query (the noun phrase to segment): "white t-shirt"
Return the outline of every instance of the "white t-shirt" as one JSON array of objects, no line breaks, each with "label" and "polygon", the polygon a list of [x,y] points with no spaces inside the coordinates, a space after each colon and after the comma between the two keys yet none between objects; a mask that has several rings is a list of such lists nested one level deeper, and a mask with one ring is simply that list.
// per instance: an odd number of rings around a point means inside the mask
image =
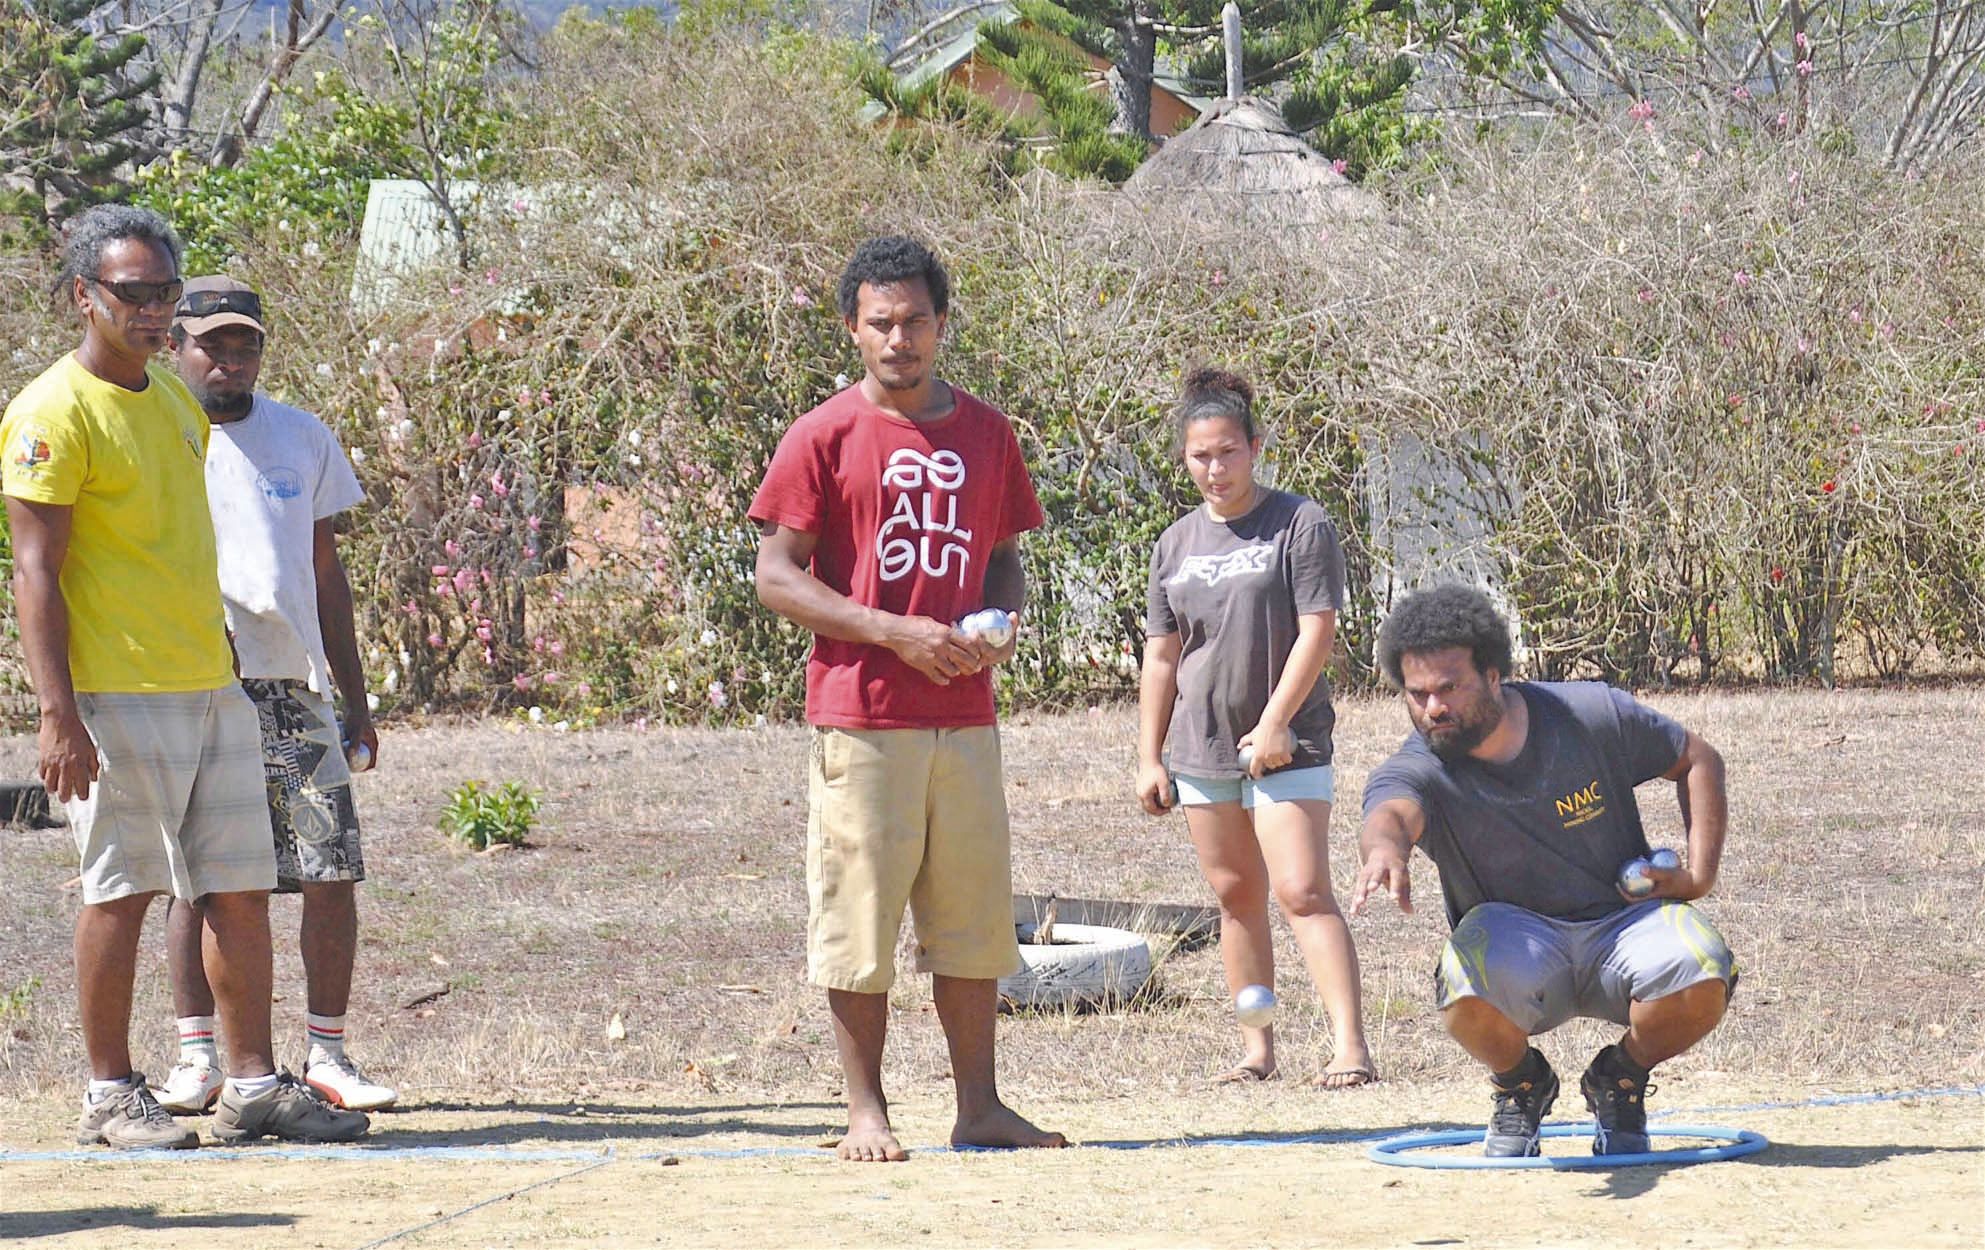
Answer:
[{"label": "white t-shirt", "polygon": [[305,679],[318,694],[329,697],[333,689],[318,619],[314,551],[314,524],[363,502],[364,492],[334,434],[316,416],[256,393],[249,415],[232,422],[214,424],[205,463],[209,506],[215,530],[221,592],[243,677]]}]

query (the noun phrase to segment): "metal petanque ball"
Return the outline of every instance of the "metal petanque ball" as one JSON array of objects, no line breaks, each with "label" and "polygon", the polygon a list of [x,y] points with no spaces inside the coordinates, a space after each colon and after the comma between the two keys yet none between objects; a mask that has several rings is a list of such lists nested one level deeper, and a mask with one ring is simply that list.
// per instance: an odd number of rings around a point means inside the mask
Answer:
[{"label": "metal petanque ball", "polygon": [[1254,757],[1254,751],[1252,745],[1243,745],[1238,749],[1237,760],[1240,770],[1244,773],[1251,773],[1251,767]]},{"label": "metal petanque ball", "polygon": [[1273,991],[1267,986],[1257,984],[1244,987],[1234,998],[1235,1012],[1239,1023],[1245,1027],[1258,1028],[1267,1026],[1274,1016],[1277,1000]]},{"label": "metal petanque ball", "polygon": [[1661,848],[1653,852],[1648,859],[1649,866],[1657,869],[1670,870],[1679,868],[1682,864],[1679,855],[1673,850],[1666,848]]},{"label": "metal petanque ball", "polygon": [[355,773],[367,771],[372,764],[372,754],[370,749],[363,741],[346,744],[345,753],[350,770]]},{"label": "metal petanque ball", "polygon": [[1653,881],[1646,874],[1650,864],[1649,860],[1635,856],[1621,867],[1617,880],[1620,889],[1631,897],[1643,897],[1651,893],[1654,887]]},{"label": "metal petanque ball", "polygon": [[1003,647],[1011,639],[1013,631],[1012,616],[1000,608],[986,608],[967,615],[958,622],[956,628],[966,635],[978,638],[995,647]]}]

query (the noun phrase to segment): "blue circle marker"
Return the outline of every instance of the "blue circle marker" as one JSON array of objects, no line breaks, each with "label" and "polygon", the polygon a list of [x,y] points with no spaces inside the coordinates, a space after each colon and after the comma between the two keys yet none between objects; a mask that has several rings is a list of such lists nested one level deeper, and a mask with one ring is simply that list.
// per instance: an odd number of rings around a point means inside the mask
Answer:
[{"label": "blue circle marker", "polygon": [[[1461,1130],[1402,1135],[1389,1138],[1370,1147],[1367,1158],[1385,1165],[1439,1169],[1525,1169],[1590,1170],[1651,1165],[1680,1165],[1726,1161],[1761,1152],[1770,1144],[1764,1136],[1748,1130],[1706,1125],[1649,1125],[1649,1136],[1705,1139],[1723,1144],[1622,1154],[1491,1158],[1482,1156],[1416,1155],[1410,1153],[1432,1147],[1480,1144],[1484,1138],[1481,1130]],[[1593,1128],[1588,1124],[1546,1124],[1539,1133],[1544,1138],[1590,1137]]]}]

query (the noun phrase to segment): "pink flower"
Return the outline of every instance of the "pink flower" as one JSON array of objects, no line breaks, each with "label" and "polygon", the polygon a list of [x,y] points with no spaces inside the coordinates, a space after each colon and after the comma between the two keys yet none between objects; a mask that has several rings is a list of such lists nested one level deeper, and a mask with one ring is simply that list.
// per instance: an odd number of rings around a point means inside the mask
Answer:
[{"label": "pink flower", "polygon": [[1849,433],[1853,435],[1861,435],[1863,426],[1858,422],[1854,422],[1849,424]]},{"label": "pink flower", "polygon": [[492,584],[492,576],[490,570],[485,568],[478,571],[481,583],[486,587]]},{"label": "pink flower", "polygon": [[452,558],[459,555],[460,551],[459,545],[453,540],[448,540],[444,542],[444,552]]},{"label": "pink flower", "polygon": [[1811,47],[1811,41],[1806,32],[1802,30],[1796,33],[1794,39],[1796,49],[1801,52],[1808,52]]},{"label": "pink flower", "polygon": [[804,309],[812,307],[815,301],[809,292],[803,288],[795,287],[791,293],[791,301],[794,307]]},{"label": "pink flower", "polygon": [[444,638],[439,632],[432,632],[427,637],[428,645],[432,648],[438,649],[444,646]]},{"label": "pink flower", "polygon": [[1651,289],[1643,287],[1638,290],[1636,294],[1637,300],[1644,304],[1656,302],[1657,296]]},{"label": "pink flower", "polygon": [[574,692],[575,696],[581,699],[591,698],[592,690],[590,683],[582,681],[574,687]]},{"label": "pink flower", "polygon": [[1801,180],[1801,172],[1795,170],[1788,173],[1788,185],[1796,187]]},{"label": "pink flower", "polygon": [[1777,114],[1775,124],[1778,129],[1784,129],[1788,127],[1790,119],[1789,113],[1782,111]]},{"label": "pink flower", "polygon": [[541,634],[533,637],[531,643],[532,651],[542,653],[545,648],[545,638]]},{"label": "pink flower", "polygon": [[1797,339],[1795,347],[1797,352],[1802,355],[1810,354],[1812,347],[1812,341],[1807,337],[1802,335]]},{"label": "pink flower", "polygon": [[1795,69],[1800,77],[1810,77],[1815,73],[1814,63],[1809,59],[1802,59],[1796,63]]},{"label": "pink flower", "polygon": [[487,644],[493,640],[493,626],[488,620],[483,620],[476,625],[475,632],[476,637]]},{"label": "pink flower", "polygon": [[1651,102],[1645,99],[1635,101],[1628,111],[1629,117],[1637,121],[1646,121],[1652,119],[1655,115],[1655,110]]},{"label": "pink flower", "polygon": [[466,443],[467,447],[472,450],[477,449],[482,445],[483,439],[479,432],[472,432],[467,436]]},{"label": "pink flower", "polygon": [[492,491],[498,498],[505,497],[510,493],[510,488],[502,479],[499,471],[491,474],[490,481]]},{"label": "pink flower", "polygon": [[1732,94],[1733,98],[1740,102],[1750,101],[1753,97],[1752,93],[1746,85],[1740,83],[1733,89]]},{"label": "pink flower", "polygon": [[474,509],[481,510],[485,504],[485,499],[480,493],[472,493],[469,497],[468,502],[470,507]]},{"label": "pink flower", "polygon": [[486,643],[482,649],[482,662],[487,666],[493,666],[494,660],[494,655],[493,648]]},{"label": "pink flower", "polygon": [[1851,322],[1858,324],[1862,323],[1863,317],[1861,307],[1857,306],[1850,310],[1849,317]]},{"label": "pink flower", "polygon": [[452,579],[452,584],[459,595],[466,597],[470,594],[475,584],[474,575],[467,569],[458,569]]},{"label": "pink flower", "polygon": [[1736,286],[1741,289],[1748,288],[1752,282],[1752,278],[1750,274],[1743,270],[1739,270],[1734,273],[1733,281]]},{"label": "pink flower", "polygon": [[1223,269],[1214,269],[1210,276],[1210,284],[1216,287],[1224,286],[1226,280],[1226,276]]},{"label": "pink flower", "polygon": [[555,606],[561,606],[565,603],[565,598],[562,591],[553,591],[551,596],[552,602]]},{"label": "pink flower", "polygon": [[535,684],[534,679],[529,675],[522,672],[513,676],[513,686],[520,692],[529,691]]},{"label": "pink flower", "polygon": [[498,269],[492,268],[485,271],[485,280],[488,285],[497,285],[500,279],[501,271]]},{"label": "pink flower", "polygon": [[547,671],[542,676],[542,681],[548,686],[559,685],[563,680],[563,673],[556,671]]},{"label": "pink flower", "polygon": [[565,648],[561,640],[553,639],[548,645],[548,650],[551,655],[555,657],[560,657],[564,654]]},{"label": "pink flower", "polygon": [[1345,175],[1348,170],[1348,162],[1341,158],[1332,160],[1332,168],[1335,173],[1341,176]]},{"label": "pink flower", "polygon": [[441,578],[447,577],[450,573],[450,566],[446,564],[436,564],[431,567],[431,573],[434,577]]},{"label": "pink flower", "polygon": [[542,522],[540,516],[534,514],[527,517],[526,522],[528,528],[531,532],[535,533],[540,531]]},{"label": "pink flower", "polygon": [[728,704],[729,698],[721,681],[712,681],[709,686],[707,696],[709,702],[713,709],[721,709]]},{"label": "pink flower", "polygon": [[411,617],[417,617],[420,613],[420,607],[414,600],[410,599],[401,604],[401,610],[407,615]]}]

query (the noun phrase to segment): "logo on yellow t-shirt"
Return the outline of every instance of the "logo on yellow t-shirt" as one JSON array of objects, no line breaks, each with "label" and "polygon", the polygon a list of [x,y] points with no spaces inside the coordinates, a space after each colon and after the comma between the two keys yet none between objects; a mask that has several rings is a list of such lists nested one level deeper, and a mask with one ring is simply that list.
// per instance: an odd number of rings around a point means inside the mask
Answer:
[{"label": "logo on yellow t-shirt", "polygon": [[196,460],[204,462],[204,453],[196,434],[190,430],[184,430],[183,435],[183,441]]},{"label": "logo on yellow t-shirt", "polygon": [[14,468],[26,474],[35,475],[40,467],[52,458],[52,451],[41,430],[31,430],[23,433],[13,461]]}]

